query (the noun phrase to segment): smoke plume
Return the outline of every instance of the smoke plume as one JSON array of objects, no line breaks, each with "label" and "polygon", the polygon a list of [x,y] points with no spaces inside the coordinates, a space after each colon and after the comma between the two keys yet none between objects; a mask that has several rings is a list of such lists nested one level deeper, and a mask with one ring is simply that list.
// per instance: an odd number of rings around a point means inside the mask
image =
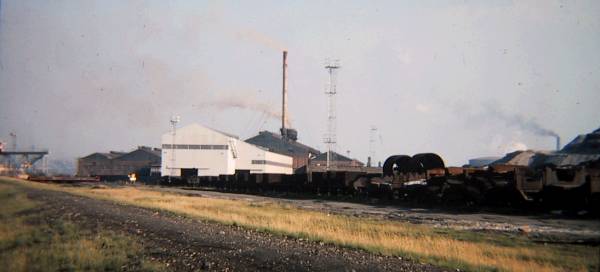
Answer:
[{"label": "smoke plume", "polygon": [[509,113],[502,110],[494,104],[488,104],[485,108],[487,112],[486,116],[487,115],[495,119],[502,121],[507,125],[516,127],[522,130],[527,131],[539,136],[560,137],[557,133],[550,129],[546,128],[533,119],[514,113]]},{"label": "smoke plume", "polygon": [[250,29],[241,29],[236,32],[236,37],[241,40],[245,40],[257,43],[278,51],[282,51],[286,50],[286,46],[272,38],[260,32]]},{"label": "smoke plume", "polygon": [[[255,97],[239,96],[228,96],[214,99],[198,105],[202,108],[207,107],[211,107],[220,110],[232,109],[233,108],[249,110],[263,113],[267,116],[277,120],[281,120],[282,116],[280,109],[275,107],[274,105],[258,101]],[[286,121],[286,126],[291,127],[289,116]]]}]

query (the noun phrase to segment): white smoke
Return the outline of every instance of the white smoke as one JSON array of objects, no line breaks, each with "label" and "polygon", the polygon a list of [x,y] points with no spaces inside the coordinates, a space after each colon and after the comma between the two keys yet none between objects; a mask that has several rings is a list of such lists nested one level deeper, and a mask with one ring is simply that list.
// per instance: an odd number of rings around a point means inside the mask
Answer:
[{"label": "white smoke", "polygon": [[526,150],[528,149],[527,145],[521,142],[517,141],[512,141],[502,146],[502,149],[503,153],[510,153],[516,151],[521,151]]},{"label": "white smoke", "polygon": [[[198,106],[202,109],[207,107],[212,108],[219,110],[223,110],[235,108],[249,110],[258,112],[263,113],[269,117],[277,120],[281,120],[282,116],[280,109],[273,104],[269,104],[258,100],[254,96],[230,95],[232,96],[218,97],[213,99],[205,102],[199,105]],[[286,126],[291,128],[290,118],[288,117],[286,121]]]},{"label": "white smoke", "polygon": [[254,42],[263,45],[267,47],[278,51],[282,51],[286,50],[286,46],[274,39],[260,32],[250,29],[238,29],[235,33],[236,37],[240,40]]}]

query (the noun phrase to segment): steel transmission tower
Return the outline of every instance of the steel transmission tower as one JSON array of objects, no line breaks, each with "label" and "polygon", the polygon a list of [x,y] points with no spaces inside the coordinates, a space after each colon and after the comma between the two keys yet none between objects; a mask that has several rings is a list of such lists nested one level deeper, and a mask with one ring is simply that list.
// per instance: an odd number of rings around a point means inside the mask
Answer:
[{"label": "steel transmission tower", "polygon": [[177,125],[180,121],[180,116],[177,115],[172,117],[170,121],[172,129],[172,133],[171,156],[171,165],[168,180],[169,184],[171,181],[171,177],[175,175],[176,153],[176,147],[175,149],[176,141],[176,131]]},{"label": "steel transmission tower", "polygon": [[370,128],[369,143],[369,150],[370,162],[372,163],[376,161],[376,143],[377,127],[373,126]]},{"label": "steel transmission tower", "polygon": [[324,142],[327,146],[328,149],[326,166],[329,171],[331,165],[331,159],[332,153],[335,149],[337,140],[336,137],[336,117],[335,96],[337,93],[336,86],[337,74],[337,70],[341,67],[339,64],[339,60],[333,60],[335,61],[328,62],[325,67],[327,69],[329,76],[329,80],[328,85],[325,92],[328,98],[328,111],[327,128],[327,132],[324,138]]}]

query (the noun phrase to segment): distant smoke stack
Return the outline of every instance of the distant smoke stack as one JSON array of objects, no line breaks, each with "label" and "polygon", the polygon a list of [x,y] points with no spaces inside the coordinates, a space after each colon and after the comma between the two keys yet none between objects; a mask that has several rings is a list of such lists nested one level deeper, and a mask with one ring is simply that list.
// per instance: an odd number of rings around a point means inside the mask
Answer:
[{"label": "distant smoke stack", "polygon": [[560,138],[557,134],[556,136],[556,151],[560,151],[561,147]]},{"label": "distant smoke stack", "polygon": [[283,137],[286,137],[287,135],[286,125],[287,121],[287,67],[287,51],[283,51],[283,65],[282,67],[283,71],[282,92],[282,121],[281,132]]},{"label": "distant smoke stack", "polygon": [[372,161],[371,163],[371,158],[369,155],[367,162],[367,167],[371,167]]}]

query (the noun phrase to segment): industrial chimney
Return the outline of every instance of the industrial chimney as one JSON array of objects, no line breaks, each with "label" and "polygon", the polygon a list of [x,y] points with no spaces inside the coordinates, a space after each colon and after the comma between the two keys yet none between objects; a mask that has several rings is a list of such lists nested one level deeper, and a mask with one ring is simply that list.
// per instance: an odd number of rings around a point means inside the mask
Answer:
[{"label": "industrial chimney", "polygon": [[286,127],[286,124],[290,124],[288,122],[287,99],[287,51],[283,51],[283,71],[282,94],[282,116],[281,135],[284,140],[289,140],[296,141],[297,139],[298,132],[294,129]]},{"label": "industrial chimney", "polygon": [[556,151],[560,151],[561,146],[560,141],[560,136],[557,135],[556,138]]},{"label": "industrial chimney", "polygon": [[283,70],[282,91],[282,120],[281,133],[284,138],[288,137],[287,136],[287,131],[286,127],[287,119],[287,51],[283,51],[283,64],[282,68]]}]

